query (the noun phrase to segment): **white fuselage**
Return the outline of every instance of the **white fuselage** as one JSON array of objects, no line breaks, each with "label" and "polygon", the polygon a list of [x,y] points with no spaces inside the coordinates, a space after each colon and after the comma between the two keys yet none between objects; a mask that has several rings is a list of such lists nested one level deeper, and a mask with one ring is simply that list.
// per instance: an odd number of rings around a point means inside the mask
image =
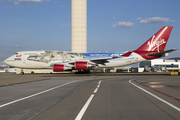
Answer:
[{"label": "white fuselage", "polygon": [[[61,53],[57,55],[57,58],[54,54],[54,52],[46,54],[45,51],[24,51],[20,52],[19,52],[12,56],[6,59],[4,62],[9,65],[18,68],[23,68],[40,69],[51,69],[52,67],[51,65],[56,63],[69,62],[67,61],[77,60],[90,62],[90,60],[88,59],[83,58],[83,57],[78,55],[78,57],[71,57],[71,59],[69,59],[67,54],[66,53]],[[101,68],[114,67],[116,67],[128,65],[140,62],[147,60],[143,58],[139,55],[135,53],[132,53],[131,56],[127,57],[122,57],[114,59],[108,60],[106,61],[109,61],[103,64],[98,64],[97,66]],[[58,55],[62,55],[63,54],[63,57],[59,56],[58,58]],[[72,56],[72,54],[70,55]]]}]

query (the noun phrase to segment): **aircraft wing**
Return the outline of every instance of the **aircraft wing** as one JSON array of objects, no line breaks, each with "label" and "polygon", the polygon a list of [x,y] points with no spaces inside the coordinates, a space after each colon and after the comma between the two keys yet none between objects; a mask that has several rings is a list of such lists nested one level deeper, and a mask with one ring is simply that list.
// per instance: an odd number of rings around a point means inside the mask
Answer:
[{"label": "aircraft wing", "polygon": [[98,64],[103,64],[109,62],[108,60],[119,58],[121,57],[119,56],[115,56],[113,57],[109,57],[95,58],[89,60],[92,62]]},{"label": "aircraft wing", "polygon": [[101,61],[113,59],[118,58],[120,58],[120,56],[116,56],[112,57],[107,57],[95,58],[89,60],[91,61]]},{"label": "aircraft wing", "polygon": [[168,50],[160,52],[149,54],[144,55],[146,56],[154,56],[155,57],[167,54],[176,50],[178,49],[171,49],[169,50]]},{"label": "aircraft wing", "polygon": [[78,61],[85,61],[94,63],[99,64],[107,63],[108,61],[107,60],[113,59],[120,58],[120,56],[116,56],[112,57],[103,57],[99,58],[85,59],[80,60],[74,61],[76,60],[72,61],[64,62],[53,63],[49,65],[52,66],[55,64],[63,64],[68,66],[69,63],[69,65],[73,65]]}]

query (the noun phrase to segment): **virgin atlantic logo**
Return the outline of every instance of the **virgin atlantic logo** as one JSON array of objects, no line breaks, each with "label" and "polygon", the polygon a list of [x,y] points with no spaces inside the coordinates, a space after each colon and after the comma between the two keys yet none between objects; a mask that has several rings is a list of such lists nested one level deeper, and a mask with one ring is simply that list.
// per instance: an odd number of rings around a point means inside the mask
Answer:
[{"label": "virgin atlantic logo", "polygon": [[21,57],[23,55],[16,55],[16,57]]},{"label": "virgin atlantic logo", "polygon": [[147,44],[149,47],[148,51],[154,51],[157,47],[158,49],[158,53],[159,51],[159,46],[163,45],[163,44],[167,42],[165,40],[160,38],[161,39],[153,39],[155,38],[155,34],[150,41],[149,40]]}]

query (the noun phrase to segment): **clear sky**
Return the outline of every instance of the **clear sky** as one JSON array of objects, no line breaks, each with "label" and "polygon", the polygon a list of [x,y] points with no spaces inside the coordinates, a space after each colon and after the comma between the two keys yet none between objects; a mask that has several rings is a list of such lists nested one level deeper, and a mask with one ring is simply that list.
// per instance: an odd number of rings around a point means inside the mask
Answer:
[{"label": "clear sky", "polygon": [[[171,57],[180,57],[179,51],[180,51],[180,41],[179,37],[180,33],[180,0],[87,0],[87,30],[88,52],[109,51],[121,51],[132,50],[136,49],[141,45],[160,29],[164,26],[174,26],[166,48],[166,49],[177,48],[179,49],[168,56]],[[13,54],[18,51],[37,50],[52,50],[71,51],[71,0],[0,0],[0,61],[2,61]]]}]

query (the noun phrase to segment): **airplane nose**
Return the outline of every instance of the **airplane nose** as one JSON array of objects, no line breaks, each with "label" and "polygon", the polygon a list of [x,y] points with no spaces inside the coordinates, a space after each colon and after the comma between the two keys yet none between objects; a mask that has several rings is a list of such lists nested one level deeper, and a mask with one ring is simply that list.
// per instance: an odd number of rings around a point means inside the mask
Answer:
[{"label": "airplane nose", "polygon": [[4,60],[4,63],[7,64],[7,60]]},{"label": "airplane nose", "polygon": [[8,65],[10,65],[10,63],[8,59],[7,59],[3,61],[5,62],[4,63]]},{"label": "airplane nose", "polygon": [[14,56],[12,56],[10,57],[5,60],[4,59],[4,63],[10,66],[12,66],[14,60]]}]

